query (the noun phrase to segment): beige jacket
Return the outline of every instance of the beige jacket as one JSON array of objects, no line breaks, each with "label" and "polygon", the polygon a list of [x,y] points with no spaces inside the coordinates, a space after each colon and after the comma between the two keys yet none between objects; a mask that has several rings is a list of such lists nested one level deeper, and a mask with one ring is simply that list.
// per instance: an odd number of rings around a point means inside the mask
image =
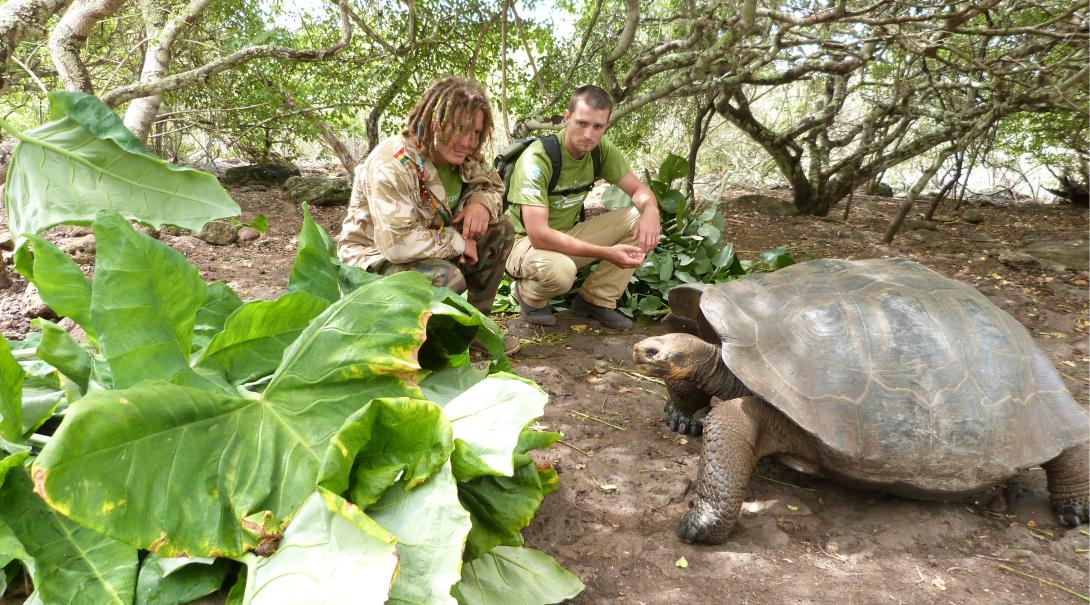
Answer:
[{"label": "beige jacket", "polygon": [[[418,154],[412,137],[397,135],[383,140],[356,169],[348,211],[337,240],[337,254],[344,263],[366,268],[381,259],[397,264],[429,259],[452,259],[464,253],[465,243],[456,225],[444,227],[440,214],[427,200],[421,201],[416,164]],[[470,202],[480,202],[489,212],[492,225],[500,218],[504,183],[491,165],[468,158],[460,167],[460,175],[465,185],[461,199],[453,214]],[[444,188],[434,163],[424,158],[425,183],[438,200],[446,199]]]}]

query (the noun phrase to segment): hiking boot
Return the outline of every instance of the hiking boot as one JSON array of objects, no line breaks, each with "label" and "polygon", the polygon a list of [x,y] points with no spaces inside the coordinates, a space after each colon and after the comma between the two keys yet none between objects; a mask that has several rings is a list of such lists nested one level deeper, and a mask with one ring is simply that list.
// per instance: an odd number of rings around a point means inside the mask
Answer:
[{"label": "hiking boot", "polygon": [[[512,356],[520,350],[520,343],[518,338],[512,335],[505,333],[503,338],[504,352],[504,356]],[[488,351],[480,341],[478,336],[469,345],[471,355],[477,357],[489,355]]]},{"label": "hiking boot", "polygon": [[578,315],[595,319],[604,326],[618,330],[627,330],[631,328],[633,324],[631,320],[616,310],[593,304],[584,299],[581,295],[577,295],[574,300],[571,307],[572,313]]},{"label": "hiking boot", "polygon": [[521,314],[527,321],[534,324],[544,326],[552,326],[556,324],[556,318],[551,308],[547,305],[540,308],[533,308],[523,302],[518,292],[518,286],[517,282],[512,282],[512,292],[515,298],[519,303]]}]

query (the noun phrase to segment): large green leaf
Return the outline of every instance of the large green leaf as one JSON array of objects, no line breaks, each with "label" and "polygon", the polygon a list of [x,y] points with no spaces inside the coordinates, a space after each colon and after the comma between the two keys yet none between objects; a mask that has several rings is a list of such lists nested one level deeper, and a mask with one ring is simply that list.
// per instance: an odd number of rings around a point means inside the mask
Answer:
[{"label": "large green leaf", "polygon": [[348,493],[348,499],[354,504],[365,509],[380,498],[387,489],[400,479],[411,488],[423,482],[448,459],[454,447],[451,427],[439,407],[428,401],[403,398],[384,398],[374,400],[348,418],[330,442],[319,473],[318,485],[337,494]]},{"label": "large green leaf", "polygon": [[86,349],[77,342],[61,327],[51,322],[39,318],[34,320],[31,324],[42,332],[42,341],[38,347],[36,355],[41,359],[54,367],[69,379],[78,385],[81,393],[86,392],[90,380],[92,369],[92,363],[91,358]]},{"label": "large green leaf", "polygon": [[657,180],[669,184],[674,180],[688,176],[689,172],[689,167],[687,159],[675,154],[670,153],[663,161],[659,168]]},{"label": "large green leaf", "polygon": [[476,457],[471,463],[459,465],[458,458],[462,456],[461,448],[456,448],[454,456],[455,470],[460,482],[484,474],[510,476],[514,470],[512,456],[523,429],[543,413],[549,396],[530,380],[501,372],[489,376],[448,402],[437,401],[443,408],[444,413],[451,422],[456,440],[462,442]]},{"label": "large green leaf", "polygon": [[401,481],[389,489],[382,499],[367,509],[367,513],[378,523],[397,537],[397,547],[401,560],[401,569],[395,581],[388,604],[454,604],[455,600],[450,595],[452,585],[459,581],[464,544],[471,525],[470,516],[458,503],[458,489],[448,461],[427,481],[409,491],[407,482]]},{"label": "large green leaf", "polygon": [[227,319],[243,302],[233,290],[221,281],[216,281],[208,284],[206,298],[197,312],[193,331],[192,350],[197,351],[201,350],[209,344],[216,334],[221,332]]},{"label": "large green leaf", "polygon": [[183,255],[149,236],[136,232],[126,220],[114,211],[102,211],[95,221],[97,252],[91,303],[91,320],[98,335],[101,349],[109,361],[115,388],[125,388],[145,380],[170,379],[180,372],[187,371],[192,333],[196,312],[205,298],[206,286],[195,267],[190,266]]},{"label": "large green leaf", "polygon": [[249,566],[243,605],[298,605],[304,603],[328,605],[360,605],[385,603],[398,566],[398,555],[394,546],[396,539],[356,507],[335,495],[323,490],[307,499],[298,513],[285,530],[277,551],[267,558],[247,554],[243,561]]},{"label": "large green leaf", "polygon": [[129,218],[153,225],[171,224],[196,230],[212,219],[237,215],[240,209],[212,174],[172,165],[139,149],[116,116],[98,100],[86,95],[65,96],[52,95],[54,120],[24,133],[18,132],[4,121],[0,125],[21,141],[12,156],[8,171],[5,196],[10,231],[18,238],[61,223],[90,223],[100,209],[111,208]]},{"label": "large green leaf", "polygon": [[230,569],[230,562],[223,559],[193,558],[163,558],[151,553],[141,562],[136,588],[135,605],[179,605],[193,601],[216,591],[223,583]]},{"label": "large green leaf", "polygon": [[557,477],[555,471],[548,466],[539,469],[530,456],[520,454],[515,456],[516,462],[515,471],[511,477],[482,476],[467,482],[459,483],[459,500],[472,517],[473,527],[468,539],[465,560],[470,561],[513,538],[531,522],[545,496],[557,488]]},{"label": "large green leaf", "polygon": [[59,316],[69,317],[83,328],[91,342],[96,342],[96,335],[90,319],[91,286],[79,266],[74,263],[70,257],[47,240],[37,235],[29,237],[33,247],[32,271],[24,277],[35,284],[43,301]]},{"label": "large green leaf", "polygon": [[26,374],[13,355],[6,339],[0,337],[0,448],[13,453],[18,448],[16,444],[20,444],[23,440],[22,402],[23,390],[23,381]]},{"label": "large green leaf", "polygon": [[461,605],[539,605],[559,602],[576,596],[584,587],[577,577],[564,569],[549,555],[533,549],[502,546],[463,566],[462,579],[455,587],[454,594]]},{"label": "large green leaf", "polygon": [[241,397],[161,383],[149,383],[124,390],[88,393],[71,412],[35,463],[35,481],[40,494],[54,507],[87,526],[131,544],[170,556],[185,554],[193,556],[237,555],[256,546],[271,530],[267,528],[291,516],[314,489],[321,459],[331,438],[349,416],[376,396],[422,397],[412,381],[420,367],[415,362],[433,292],[428,280],[419,274],[405,273],[374,281],[343,298],[316,318],[289,348],[264,393]]},{"label": "large green leaf", "polygon": [[216,335],[200,354],[194,365],[222,372],[229,382],[239,384],[270,374],[276,369],[286,347],[299,335],[309,322],[328,306],[328,302],[304,291],[300,291],[287,294],[274,301],[254,301],[237,308],[226,321],[220,333]]},{"label": "large green leaf", "polygon": [[95,605],[129,605],[133,599],[137,568],[137,554],[135,549],[76,524],[48,507],[33,493],[31,481],[24,470],[17,468],[9,471],[0,491],[0,522],[7,525],[31,558],[27,563],[35,586],[43,602]]},{"label": "large green leaf", "polygon": [[341,295],[339,284],[340,272],[333,241],[327,233],[313,221],[308,205],[303,204],[304,217],[303,224],[298,240],[298,251],[290,273],[289,284],[289,291],[305,291],[331,302],[337,300]]}]

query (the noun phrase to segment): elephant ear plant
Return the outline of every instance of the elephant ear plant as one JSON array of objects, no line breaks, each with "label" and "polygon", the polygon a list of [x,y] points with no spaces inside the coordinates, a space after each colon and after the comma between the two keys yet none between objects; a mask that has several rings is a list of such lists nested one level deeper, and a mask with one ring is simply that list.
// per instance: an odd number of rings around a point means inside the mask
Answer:
[{"label": "elephant ear plant", "polygon": [[[553,444],[559,435],[531,430],[548,397],[534,383],[509,373],[504,357],[481,369],[469,364],[468,345],[479,332],[488,347],[502,352],[498,328],[450,290],[433,288],[421,274],[405,273],[380,278],[337,263],[330,240],[307,212],[287,293],[275,300],[244,302],[224,283],[206,284],[180,253],[137,231],[114,209],[99,210],[93,222],[97,248],[93,280],[44,238],[27,232],[21,272],[39,288],[43,301],[84,328],[87,343],[77,342],[56,324],[39,320],[26,341],[0,343],[0,594],[33,585],[28,603],[187,603],[222,589],[231,604],[348,603],[507,603],[514,593],[525,603],[553,603],[577,595],[583,585],[546,554],[522,546],[521,530],[531,521],[544,496],[557,488],[556,471],[536,463],[527,452]],[[166,174],[159,186],[175,187]]]}]

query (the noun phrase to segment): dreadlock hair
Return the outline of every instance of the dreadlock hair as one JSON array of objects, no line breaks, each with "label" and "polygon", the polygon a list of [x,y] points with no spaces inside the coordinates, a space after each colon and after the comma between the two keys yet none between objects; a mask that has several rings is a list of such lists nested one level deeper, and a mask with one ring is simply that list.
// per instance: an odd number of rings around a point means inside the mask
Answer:
[{"label": "dreadlock hair", "polygon": [[581,101],[588,107],[595,110],[607,110],[612,114],[613,102],[607,91],[595,85],[585,85],[578,88],[571,94],[568,111],[574,113],[578,102]]},{"label": "dreadlock hair", "polygon": [[481,111],[484,117],[482,134],[469,155],[477,160],[482,160],[481,150],[485,142],[492,134],[494,125],[491,109],[485,92],[477,82],[456,76],[444,76],[433,82],[410,112],[404,134],[415,138],[422,153],[429,158],[434,158],[436,145],[451,140],[466,130],[474,128],[477,111]]}]

